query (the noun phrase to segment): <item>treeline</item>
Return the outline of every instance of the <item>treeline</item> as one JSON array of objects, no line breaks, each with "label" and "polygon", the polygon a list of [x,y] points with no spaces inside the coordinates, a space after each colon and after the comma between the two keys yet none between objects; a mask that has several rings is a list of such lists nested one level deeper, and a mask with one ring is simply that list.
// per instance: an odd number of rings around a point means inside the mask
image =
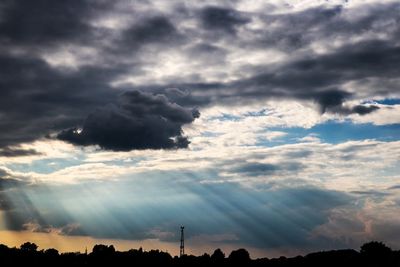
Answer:
[{"label": "treeline", "polygon": [[350,249],[318,252],[309,254],[305,256],[300,256],[289,258],[283,257],[271,259],[265,258],[255,259],[251,259],[249,253],[244,249],[233,250],[227,257],[220,249],[216,249],[212,255],[204,254],[201,256],[185,255],[181,257],[172,257],[169,253],[158,250],[145,251],[141,248],[122,252],[115,250],[114,246],[101,245],[95,245],[90,253],[71,252],[67,253],[59,253],[56,249],[38,250],[38,246],[33,243],[27,242],[21,245],[20,248],[10,248],[4,245],[0,245],[0,262],[1,266],[161,266],[165,267],[184,266],[248,266],[253,267],[263,266],[267,267],[302,266],[359,266],[400,267],[400,251],[394,251],[381,242],[372,241],[363,245],[359,251]]}]

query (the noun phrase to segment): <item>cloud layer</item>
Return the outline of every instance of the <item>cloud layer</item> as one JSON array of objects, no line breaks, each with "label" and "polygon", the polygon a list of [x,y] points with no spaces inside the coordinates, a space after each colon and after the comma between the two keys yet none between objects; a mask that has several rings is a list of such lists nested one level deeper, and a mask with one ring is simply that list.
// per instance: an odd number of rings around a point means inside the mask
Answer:
[{"label": "cloud layer", "polygon": [[[184,107],[194,108],[224,103],[235,104],[273,99],[289,99],[318,103],[321,113],[328,112],[345,116],[352,114],[364,115],[375,112],[381,107],[374,104],[365,104],[367,100],[398,96],[399,34],[396,24],[399,18],[399,3],[360,5],[355,2],[344,6],[312,5],[308,8],[269,4],[259,9],[240,1],[235,4],[224,5],[215,3],[194,4],[168,3],[157,9],[157,3],[100,3],[93,1],[80,1],[76,4],[59,4],[44,0],[28,6],[19,1],[7,1],[0,8],[5,15],[0,23],[1,69],[1,126],[0,145],[6,147],[36,140],[80,124],[91,113],[107,104],[117,105],[119,95],[131,90],[167,95],[170,87],[188,91],[189,95],[171,100]],[[148,144],[148,148],[165,146],[154,144],[154,140]],[[119,144],[108,144],[103,147],[119,147]],[[180,135],[176,132],[165,135]]]}]

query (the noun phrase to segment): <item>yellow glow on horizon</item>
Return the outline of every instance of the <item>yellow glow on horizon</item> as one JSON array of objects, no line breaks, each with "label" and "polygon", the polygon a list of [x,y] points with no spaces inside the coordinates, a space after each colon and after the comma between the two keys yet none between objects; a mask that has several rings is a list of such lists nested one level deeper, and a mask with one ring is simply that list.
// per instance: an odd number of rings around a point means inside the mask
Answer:
[{"label": "yellow glow on horizon", "polygon": [[137,249],[141,247],[145,250],[158,249],[164,251],[166,251],[172,255],[177,255],[179,252],[178,244],[165,242],[153,239],[141,240],[137,241],[131,240],[109,239],[100,239],[87,236],[70,236],[60,235],[56,233],[40,233],[28,231],[20,231],[0,230],[0,243],[12,247],[17,247],[26,242],[33,242],[39,246],[39,250],[43,249],[54,248],[61,252],[84,252],[87,247],[89,253],[95,244],[114,245],[115,249],[121,251],[126,251],[130,249]]},{"label": "yellow glow on horizon", "polygon": [[[156,239],[136,240],[106,239],[95,238],[88,236],[72,236],[60,235],[56,233],[41,233],[29,231],[20,231],[0,230],[0,243],[11,247],[15,247],[19,248],[21,244],[28,242],[32,242],[38,245],[38,250],[53,248],[57,249],[60,253],[65,252],[79,252],[84,253],[86,248],[89,254],[92,250],[93,246],[97,244],[112,245],[119,251],[127,251],[131,249],[137,249],[141,247],[146,251],[156,249],[167,252],[172,256],[179,255],[179,240],[176,242],[163,242]],[[220,242],[215,242],[211,248],[209,243],[199,240],[196,238],[187,239],[185,251],[189,254],[198,256],[207,253],[211,255],[216,248],[221,248],[228,258],[231,251],[241,248],[245,248],[249,251],[252,258],[273,257],[277,257],[284,253],[290,256],[294,256],[305,253],[300,250],[281,250],[265,249],[243,246]]]}]

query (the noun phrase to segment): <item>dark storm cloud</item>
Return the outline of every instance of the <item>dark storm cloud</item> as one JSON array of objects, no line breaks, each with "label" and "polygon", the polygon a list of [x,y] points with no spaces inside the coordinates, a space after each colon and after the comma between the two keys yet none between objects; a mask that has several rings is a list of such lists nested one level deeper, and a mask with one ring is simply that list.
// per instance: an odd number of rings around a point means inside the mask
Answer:
[{"label": "dark storm cloud", "polygon": [[[355,113],[363,115],[376,111],[379,106],[369,105],[343,106],[347,100],[356,100],[374,95],[389,95],[397,92],[398,84],[387,85],[387,80],[394,80],[399,76],[400,52],[398,41],[399,4],[384,4],[358,8],[363,15],[350,19],[351,12],[359,11],[340,7],[307,9],[299,12],[272,14],[263,11],[246,13],[231,8],[211,6],[196,8],[186,5],[186,11],[178,14],[176,9],[170,13],[137,11],[126,27],[114,29],[95,26],[94,20],[118,11],[114,5],[96,1],[59,2],[42,0],[34,2],[14,1],[3,2],[0,8],[0,44],[3,49],[0,53],[0,128],[4,130],[0,134],[0,148],[4,148],[39,139],[52,133],[81,124],[87,116],[97,108],[100,114],[93,113],[86,119],[87,129],[94,127],[91,123],[100,116],[107,123],[107,116],[115,116],[120,123],[130,119],[121,115],[121,107],[98,108],[115,101],[122,89],[130,90],[139,89],[164,95],[172,102],[184,108],[217,104],[223,102],[237,103],[277,98],[317,102],[322,112],[330,112],[345,115]],[[203,68],[214,64],[224,71],[233,67],[228,59],[231,52],[238,48],[245,49],[270,48],[292,52],[300,48],[307,52],[290,55],[286,61],[265,65],[261,62],[244,67],[240,72],[248,74],[234,80],[227,74],[220,77],[231,82],[208,82],[202,78]],[[99,135],[93,140],[93,132],[77,137],[72,130],[63,132],[60,136],[77,144],[101,143],[109,149],[186,147],[188,142],[181,132],[181,126],[192,121],[171,123],[170,118],[164,123],[151,114],[141,116],[151,121],[141,123],[146,130],[152,122],[166,130],[165,135],[150,137],[149,144],[122,141],[114,145],[105,140],[99,141]],[[124,76],[151,75],[153,64],[163,63],[163,58],[143,51],[149,47],[158,52],[181,52],[194,61],[197,74],[189,77],[154,78],[154,82],[116,89],[109,84]],[[97,54],[96,61],[87,62],[72,72],[46,64],[41,53],[48,51],[61,51],[70,44],[84,45],[94,49]],[[343,41],[362,34],[364,41],[345,43],[322,54],[315,54],[309,49],[311,45],[337,37]],[[351,82],[368,82],[372,80],[376,84],[375,88],[344,88]],[[110,129],[97,125],[98,132],[108,132],[106,140],[114,140]],[[255,29],[248,26],[256,17],[263,27]],[[166,88],[178,88],[189,93],[177,94]],[[386,38],[379,41],[371,34],[384,33]],[[200,28],[185,27],[194,21],[199,22]],[[179,140],[169,141],[175,135]],[[216,44],[215,35],[221,41]],[[134,132],[133,128],[125,133]]]},{"label": "dark storm cloud", "polygon": [[176,43],[182,39],[182,37],[172,23],[167,17],[163,16],[157,16],[155,17],[146,18],[137,22],[127,29],[122,33],[122,37],[120,45],[115,48],[120,49],[124,47],[132,52],[137,49],[144,45],[153,44],[161,44],[165,46],[170,43]]},{"label": "dark storm cloud", "polygon": [[400,35],[397,24],[400,17],[400,6],[397,2],[387,4],[375,4],[360,6],[353,9],[347,9],[340,6],[332,7],[320,6],[315,8],[311,8],[296,12],[272,14],[260,14],[260,18],[266,26],[253,32],[254,39],[246,44],[252,47],[270,47],[290,52],[309,47],[310,45],[319,41],[334,40],[338,38],[351,38],[355,36],[363,35],[368,37],[374,34],[387,34],[391,40],[393,38],[398,39]]},{"label": "dark storm cloud", "polygon": [[[320,37],[332,34],[337,34],[343,29],[334,25],[341,22],[340,14],[342,13],[342,7],[338,6],[332,8],[320,7],[307,9],[302,11],[283,14],[268,14],[260,16],[261,20],[265,23],[266,27],[255,31],[255,42],[251,44],[251,46],[260,47],[273,47],[280,50],[287,51],[291,51],[303,48],[309,45]],[[307,29],[312,29],[311,31]]]},{"label": "dark storm cloud", "polygon": [[200,16],[201,22],[204,28],[208,30],[215,31],[223,31],[232,34],[236,32],[236,27],[245,24],[249,22],[250,20],[241,15],[237,10],[219,7],[210,6],[205,8],[200,12]]},{"label": "dark storm cloud", "polygon": [[102,8],[100,4],[93,1],[85,1],[81,0],[75,1],[58,2],[49,0],[29,1],[3,1],[1,8],[2,18],[0,22],[0,44],[12,44],[25,46],[32,45],[54,44],[60,42],[79,42],[90,39],[91,32],[91,28],[88,22],[90,17],[94,16],[93,10],[96,8]]},{"label": "dark storm cloud", "polygon": [[98,109],[87,117],[83,125],[81,130],[74,128],[62,131],[58,136],[59,139],[79,145],[98,145],[105,149],[120,151],[128,151],[134,149],[167,149],[184,148],[188,146],[189,141],[186,137],[182,135],[182,125],[192,123],[200,114],[197,110],[185,108],[169,101],[165,95],[154,95],[137,91],[123,93],[119,100],[118,105],[111,105]]},{"label": "dark storm cloud", "polygon": [[100,67],[84,67],[78,72],[63,72],[52,68],[42,60],[28,57],[8,56],[0,55],[0,96],[0,128],[3,129],[0,134],[0,146],[6,154],[8,146],[31,141],[42,138],[52,131],[60,130],[80,122],[85,114],[99,105],[107,103],[116,97],[116,92],[111,90],[107,83],[119,70],[118,68],[109,69]]},{"label": "dark storm cloud", "polygon": [[[12,149],[8,147],[42,138],[53,132],[65,129],[81,123],[88,114],[98,107],[114,101],[121,91],[111,89],[110,82],[118,76],[125,74],[127,69],[132,72],[132,65],[127,66],[115,62],[118,58],[113,59],[109,64],[88,65],[79,68],[79,71],[64,71],[51,66],[45,62],[35,53],[11,54],[6,51],[0,55],[0,128],[8,130],[0,132],[0,153],[4,156],[18,156],[34,154],[34,151],[23,151],[19,149]],[[1,6],[1,10],[4,15],[0,23],[0,44],[12,49],[18,46],[22,51],[28,51],[33,46],[40,46],[41,50],[58,45],[84,41],[86,45],[91,45],[95,48],[109,52],[96,42],[96,29],[88,25],[90,20],[104,12],[106,5],[88,1],[77,1],[73,3],[57,3],[53,1],[43,1],[24,3],[17,1],[8,1]],[[145,18],[122,33],[122,39],[115,44],[118,50],[128,54],[144,45],[150,44],[175,42],[179,35],[173,24],[166,17],[160,16]],[[148,147],[186,147],[189,141],[181,135],[180,125],[187,123],[169,118],[166,123],[161,119],[155,118],[155,114],[143,114],[140,124],[149,126],[141,129],[150,129],[150,124],[156,121],[160,127],[164,127],[164,134],[169,135],[161,140],[151,140]],[[118,147],[124,149],[118,144],[103,144],[107,147]],[[171,136],[177,137],[174,141],[166,141]],[[120,114],[110,112],[123,120]],[[147,146],[141,140],[143,148]],[[152,119],[146,122],[145,118]],[[135,99],[139,101],[144,99]]]}]

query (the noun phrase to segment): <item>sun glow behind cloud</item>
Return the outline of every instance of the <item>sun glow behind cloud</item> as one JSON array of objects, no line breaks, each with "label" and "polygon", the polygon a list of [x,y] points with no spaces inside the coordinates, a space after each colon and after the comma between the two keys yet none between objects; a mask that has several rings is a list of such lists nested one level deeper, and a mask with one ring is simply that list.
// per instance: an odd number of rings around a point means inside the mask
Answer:
[{"label": "sun glow behind cloud", "polygon": [[[5,165],[10,167],[5,170],[13,177],[24,175],[31,184],[5,194],[7,201],[24,210],[19,214],[5,213],[8,225],[3,223],[4,230],[19,220],[26,223],[20,225],[21,230],[35,232],[48,232],[53,235],[76,236],[64,246],[70,248],[76,240],[85,240],[88,245],[107,237],[119,244],[119,240],[161,240],[154,243],[171,251],[177,239],[176,218],[190,229],[188,236],[197,242],[192,251],[198,252],[207,245],[199,241],[200,236],[228,235],[228,239],[219,241],[218,246],[225,247],[224,243],[232,243],[229,248],[244,242],[258,256],[265,246],[271,255],[304,253],[318,247],[320,236],[334,238],[331,233],[344,217],[360,227],[357,233],[348,232],[342,225],[343,236],[351,236],[352,240],[340,241],[342,246],[354,246],[377,234],[372,232],[364,233],[367,220],[378,220],[380,212],[375,208],[378,200],[395,201],[396,195],[389,188],[397,185],[398,158],[400,147],[399,141],[384,142],[375,140],[342,141],[337,144],[326,143],[317,138],[302,142],[300,137],[286,132],[293,127],[298,127],[299,120],[281,116],[286,112],[279,112],[271,107],[268,111],[241,108],[237,111],[233,110],[226,117],[227,111],[222,108],[217,111],[205,112],[201,120],[187,129],[191,134],[192,144],[189,150],[165,151],[106,152],[93,148],[77,149],[69,145],[62,145],[57,141],[42,141],[25,146],[41,153],[37,155],[22,157],[19,163],[13,158]],[[44,172],[34,167],[46,164],[55,169]],[[358,210],[358,217],[349,219],[348,210]],[[121,241],[121,249],[140,241]],[[285,125],[280,131],[269,130],[266,125],[274,128]],[[24,164],[32,170],[28,173],[24,172]],[[296,116],[305,117],[307,113],[297,112]],[[232,135],[236,128],[244,131]],[[335,247],[334,243],[324,245],[328,248]],[[98,239],[85,239],[85,234]],[[327,206],[318,206],[323,199]],[[49,244],[38,238],[42,245]],[[368,206],[361,204],[364,198]],[[307,212],[308,208],[315,214]]]}]

